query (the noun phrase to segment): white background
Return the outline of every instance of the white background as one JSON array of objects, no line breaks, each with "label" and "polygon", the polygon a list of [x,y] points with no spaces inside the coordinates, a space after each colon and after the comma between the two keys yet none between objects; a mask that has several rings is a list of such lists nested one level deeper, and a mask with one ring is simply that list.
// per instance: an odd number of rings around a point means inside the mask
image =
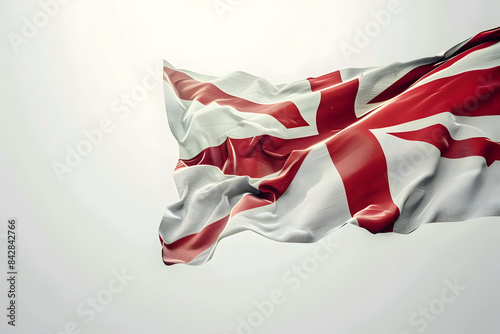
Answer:
[{"label": "white background", "polygon": [[[163,266],[157,231],[165,205],[178,199],[171,175],[179,152],[168,127],[161,88],[149,89],[144,99],[123,118],[111,108],[151,77],[148,70],[160,66],[163,58],[177,67],[211,75],[223,75],[240,69],[279,83],[320,75],[342,68],[382,65],[436,54],[481,31],[498,25],[499,1],[421,1],[401,0],[400,10],[357,54],[346,58],[339,47],[342,43],[354,44],[356,29],[363,29],[375,19],[370,12],[387,9],[389,1],[222,0],[218,1],[67,1],[44,23],[39,2],[29,1],[1,3],[0,94],[0,266],[0,332],[5,333],[274,333],[453,333],[497,333],[500,271],[498,260],[500,227],[498,219],[424,226],[409,235],[382,234],[377,236],[349,225],[331,236],[339,248],[300,282],[298,290],[283,278],[294,267],[309,263],[319,244],[281,244],[247,232],[222,240],[212,260],[203,266]],[[7,219],[17,217],[17,328],[7,327]],[[65,173],[60,183],[53,169],[53,162],[64,163],[69,148],[74,150],[85,137],[82,132],[98,128],[102,119],[109,119],[114,127],[70,173]],[[411,323],[410,316],[431,305],[439,306],[446,279],[467,287],[434,319]],[[274,289],[282,292],[285,300],[260,317],[255,304],[269,298]],[[35,17],[40,27],[15,48],[9,40],[15,34],[22,37],[22,28]],[[97,297],[102,301],[93,319],[78,312],[78,307]],[[117,293],[108,292],[116,270],[132,277]],[[232,9],[218,13],[215,5],[223,3]],[[245,330],[241,328],[241,319],[255,323]]]}]

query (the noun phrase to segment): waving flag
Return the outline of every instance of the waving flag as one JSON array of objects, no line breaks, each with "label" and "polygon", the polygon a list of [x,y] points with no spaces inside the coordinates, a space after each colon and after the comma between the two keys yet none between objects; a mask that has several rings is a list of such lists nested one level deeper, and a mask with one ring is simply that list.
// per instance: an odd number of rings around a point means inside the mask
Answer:
[{"label": "waving flag", "polygon": [[347,223],[355,224],[373,233],[384,232],[409,233],[424,223],[458,221],[479,217],[500,215],[500,28],[483,32],[437,56],[380,67],[360,69],[346,69],[284,85],[274,85],[264,79],[240,71],[220,78],[177,69],[164,62],[164,94],[169,125],[179,144],[180,158],[173,175],[181,200],[167,207],[159,229],[164,264],[178,263],[201,264],[211,257],[219,240],[240,231],[250,230],[274,240],[289,242],[313,242]]}]

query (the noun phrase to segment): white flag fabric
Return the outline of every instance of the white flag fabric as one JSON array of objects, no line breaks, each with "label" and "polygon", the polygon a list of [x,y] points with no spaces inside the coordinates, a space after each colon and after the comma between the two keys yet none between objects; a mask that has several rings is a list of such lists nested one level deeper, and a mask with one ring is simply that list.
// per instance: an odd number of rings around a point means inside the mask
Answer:
[{"label": "white flag fabric", "polygon": [[347,223],[358,225],[374,233],[385,232],[408,233],[425,223],[461,221],[473,218],[500,215],[500,27],[480,33],[437,56],[380,67],[340,70],[318,77],[276,86],[264,79],[240,71],[220,78],[178,69],[164,61],[164,96],[169,125],[179,145],[180,158],[173,176],[181,199],[166,208],[159,230],[163,262],[168,265],[179,263],[202,264],[211,257],[218,242],[224,237],[243,231],[250,230],[274,240],[288,242],[313,242]]}]

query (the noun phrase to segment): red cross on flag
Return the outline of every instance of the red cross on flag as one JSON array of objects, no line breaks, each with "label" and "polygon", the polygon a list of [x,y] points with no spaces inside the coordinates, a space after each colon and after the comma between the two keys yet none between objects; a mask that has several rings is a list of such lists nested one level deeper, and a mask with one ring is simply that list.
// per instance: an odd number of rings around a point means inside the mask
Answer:
[{"label": "red cross on flag", "polygon": [[340,70],[322,76],[275,86],[263,78],[239,71],[220,78],[177,69],[164,62],[164,96],[169,125],[179,145],[180,158],[174,173],[180,200],[167,207],[159,229],[163,260],[166,265],[178,263],[200,264],[209,260],[221,238],[243,231],[250,230],[274,240],[288,242],[313,242],[347,223],[357,225],[373,233],[384,232],[409,233],[424,223],[458,221],[500,214],[500,27],[479,34],[436,56],[380,67]]}]

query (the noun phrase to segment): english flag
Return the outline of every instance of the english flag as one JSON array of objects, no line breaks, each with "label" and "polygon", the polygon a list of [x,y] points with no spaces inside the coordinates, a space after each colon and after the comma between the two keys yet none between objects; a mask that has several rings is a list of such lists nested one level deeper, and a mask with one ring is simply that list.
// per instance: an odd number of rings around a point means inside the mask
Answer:
[{"label": "english flag", "polygon": [[286,242],[313,242],[347,223],[357,225],[373,233],[384,232],[409,233],[424,223],[460,221],[478,217],[500,216],[500,27],[479,34],[436,56],[380,67],[339,70],[319,77],[278,85],[244,72],[238,72],[219,78],[177,69],[164,62],[164,96],[169,125],[179,144],[180,158],[173,175],[181,200],[167,207],[159,229],[163,261],[168,265],[179,263],[200,264],[210,259],[218,242],[224,237],[243,231],[250,230],[274,240]]}]

